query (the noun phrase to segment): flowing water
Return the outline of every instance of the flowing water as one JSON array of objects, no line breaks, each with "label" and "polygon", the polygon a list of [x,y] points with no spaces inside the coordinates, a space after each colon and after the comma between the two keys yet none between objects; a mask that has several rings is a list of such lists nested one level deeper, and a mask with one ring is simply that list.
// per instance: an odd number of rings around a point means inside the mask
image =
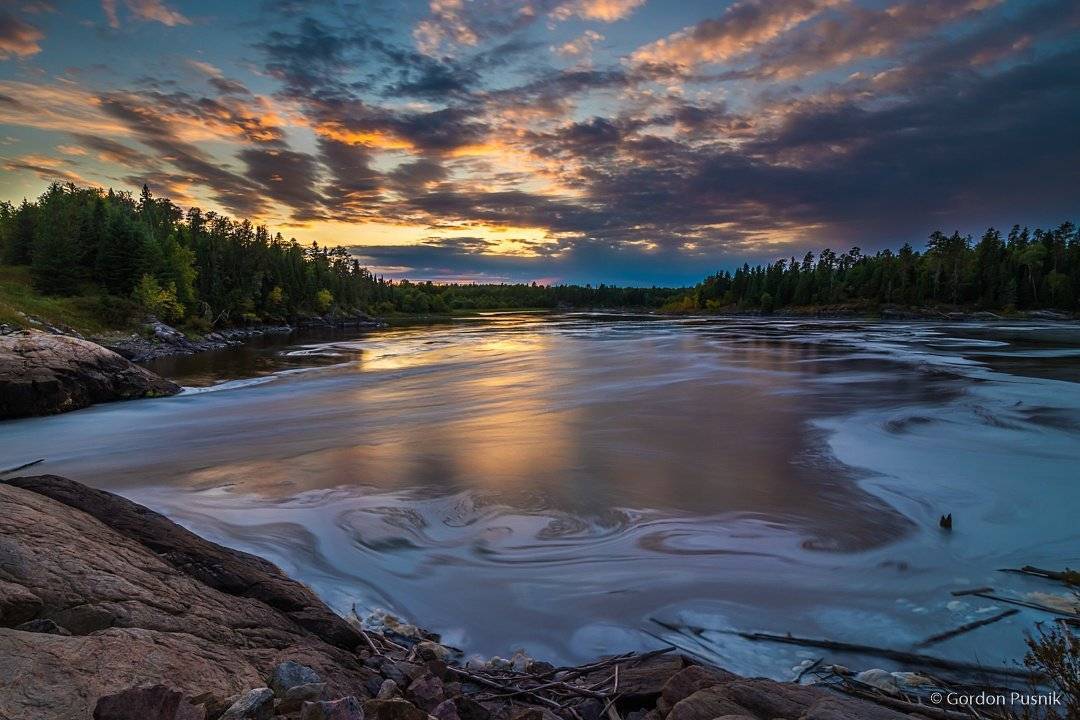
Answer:
[{"label": "flowing water", "polygon": [[[103,405],[67,415],[0,423],[0,468],[46,456],[41,469],[114,491],[152,507],[209,539],[262,555],[313,587],[338,612],[384,608],[443,634],[446,641],[482,655],[507,654],[519,647],[554,661],[579,661],[607,653],[654,646],[672,635],[655,621],[709,628],[704,641],[731,669],[783,678],[814,650],[746,641],[725,631],[758,630],[910,649],[919,639],[1005,609],[1000,602],[950,592],[986,585],[1012,598],[1056,589],[1042,581],[999,572],[998,567],[1077,567],[1080,547],[1080,327],[1066,324],[946,324],[734,318],[659,319],[647,316],[493,314],[442,325],[393,329],[357,336],[297,337],[157,363],[154,369],[192,387],[177,397]],[[932,653],[997,666],[1023,656],[1023,631],[1049,615],[1027,611],[938,645]],[[939,530],[937,517],[952,512],[954,532]],[[883,666],[881,659],[850,658],[856,666]]]}]

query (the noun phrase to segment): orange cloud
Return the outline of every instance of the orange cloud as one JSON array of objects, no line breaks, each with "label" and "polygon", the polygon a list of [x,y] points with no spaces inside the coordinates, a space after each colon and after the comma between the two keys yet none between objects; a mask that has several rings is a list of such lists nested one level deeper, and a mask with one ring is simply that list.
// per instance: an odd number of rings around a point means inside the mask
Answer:
[{"label": "orange cloud", "polygon": [[728,8],[719,18],[706,20],[640,48],[631,55],[632,61],[639,64],[668,65],[683,68],[691,68],[697,65],[720,63],[746,54],[829,8],[841,4],[844,0],[796,0],[780,3],[761,0],[743,0]]},{"label": "orange cloud", "polygon": [[628,16],[639,7],[644,4],[645,0],[576,0],[578,1],[561,5],[552,12],[552,16],[560,20],[566,19],[573,16],[610,23],[624,18]]},{"label": "orange cloud", "polygon": [[27,57],[37,54],[41,49],[39,42],[45,37],[38,28],[0,10],[0,59],[7,59],[11,57]]},{"label": "orange cloud", "polygon": [[[181,13],[168,7],[162,0],[125,0],[125,5],[135,18],[140,20],[158,22],[171,27],[179,25],[190,25],[191,21]],[[120,25],[116,0],[101,0],[101,5],[110,26],[117,29]]]}]

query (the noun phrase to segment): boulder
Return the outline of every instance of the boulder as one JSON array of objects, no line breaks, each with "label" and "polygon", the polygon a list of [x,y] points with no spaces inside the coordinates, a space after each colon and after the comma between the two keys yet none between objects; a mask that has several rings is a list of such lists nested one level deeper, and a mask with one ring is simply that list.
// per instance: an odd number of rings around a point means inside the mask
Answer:
[{"label": "boulder", "polygon": [[[641,660],[631,660],[619,664],[619,682],[620,702],[635,705],[646,703],[658,696],[671,678],[684,669],[685,661],[680,655],[664,654]],[[587,684],[597,683],[611,676],[614,668],[604,668],[586,676]]]},{"label": "boulder", "polygon": [[39,618],[21,624],[14,627],[14,629],[23,631],[49,634],[64,635],[70,636],[72,633],[62,626],[58,625],[54,620],[43,618]]},{"label": "boulder", "polygon": [[290,690],[299,686],[321,684],[321,677],[311,668],[291,660],[287,660],[277,665],[269,678],[268,685],[277,697],[284,698]]},{"label": "boulder", "polygon": [[376,699],[389,699],[401,697],[401,692],[396,682],[391,679],[386,679],[381,684],[376,695]]},{"label": "boulder", "polygon": [[461,720],[454,700],[448,699],[441,703],[432,710],[431,715],[438,720]]},{"label": "boulder", "polygon": [[427,720],[429,714],[409,702],[401,699],[394,699],[380,700],[367,700],[363,705],[363,710],[366,720]]},{"label": "boulder", "polygon": [[52,414],[78,409],[100,402],[172,395],[182,390],[178,385],[134,364],[116,353],[92,342],[72,337],[31,330],[0,336],[0,419]]},{"label": "boulder", "polygon": [[[288,579],[268,562],[207,543],[158,515],[129,501],[55,477],[0,481],[0,678],[4,678],[0,701],[0,717],[60,720],[89,717],[98,699],[136,686],[162,684],[216,708],[227,698],[250,688],[261,687],[283,660],[290,659],[317,671],[331,696],[362,695],[375,673],[362,665],[354,654],[327,642],[293,619],[288,608],[307,605],[333,615],[307,588]],[[70,635],[31,631],[22,624],[33,621],[35,630],[50,622],[68,629]]]},{"label": "boulder", "polygon": [[725,670],[697,665],[690,665],[669,678],[661,690],[662,699],[671,707],[687,697],[700,690],[733,680],[739,677]]},{"label": "boulder", "polygon": [[243,693],[221,716],[218,720],[268,720],[272,717],[274,710],[273,703],[274,695],[272,690],[265,688],[256,688]]},{"label": "boulder", "polygon": [[300,720],[365,720],[363,708],[360,702],[353,695],[333,701],[322,701],[305,703],[300,716]]},{"label": "boulder", "polygon": [[445,692],[443,682],[436,676],[430,673],[426,673],[413,681],[408,688],[408,696],[419,707],[430,712],[445,699]]},{"label": "boulder", "polygon": [[194,705],[181,693],[162,685],[156,685],[151,687],[131,688],[99,699],[93,712],[93,720],[205,720],[205,711],[203,707]]},{"label": "boulder", "polygon": [[[675,704],[667,716],[667,720],[709,720],[726,715],[746,715],[751,714],[746,709],[735,702],[724,693],[723,688],[718,686],[699,690]],[[789,717],[785,715],[770,715],[767,717]]]}]

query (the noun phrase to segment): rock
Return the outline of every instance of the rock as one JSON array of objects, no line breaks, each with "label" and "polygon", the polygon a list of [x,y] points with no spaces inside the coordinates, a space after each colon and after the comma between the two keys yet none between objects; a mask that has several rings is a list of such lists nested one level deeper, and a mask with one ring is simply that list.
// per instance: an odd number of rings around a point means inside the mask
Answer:
[{"label": "rock", "polygon": [[691,665],[678,672],[668,679],[661,691],[662,698],[670,707],[674,705],[697,691],[720,684],[726,681],[735,680],[738,676],[721,669],[716,669],[698,665]]},{"label": "rock", "polygon": [[288,689],[283,696],[278,696],[275,691],[275,696],[279,698],[274,711],[278,714],[287,714],[300,709],[306,703],[320,700],[324,695],[326,684],[321,682],[297,685]]},{"label": "rock", "polygon": [[817,701],[805,711],[799,720],[911,720],[917,716],[909,715],[897,712],[874,703],[864,702],[852,699],[832,696],[823,698]]},{"label": "rock", "polygon": [[432,710],[431,715],[438,720],[461,720],[454,700],[448,699],[441,703]]},{"label": "rock", "polygon": [[0,579],[0,625],[11,627],[31,621],[39,612],[43,604],[42,599],[21,584],[11,583]]},{"label": "rock", "polygon": [[431,673],[426,673],[415,680],[408,686],[408,696],[419,707],[429,712],[441,703],[445,698],[444,686],[441,680]]},{"label": "rock", "polygon": [[742,713],[769,718],[799,718],[807,708],[820,699],[834,696],[827,691],[812,687],[780,683],[763,679],[741,679],[719,687],[726,696],[743,708]]},{"label": "rock", "polygon": [[[622,702],[639,705],[644,704],[660,694],[669,680],[684,668],[684,661],[680,656],[669,654],[652,657],[640,662],[629,661],[619,664],[619,689]],[[606,668],[586,676],[588,684],[598,682],[612,675],[612,668]]]},{"label": "rock", "polygon": [[268,681],[268,685],[277,697],[284,698],[289,690],[298,686],[317,684],[321,683],[321,678],[312,668],[302,665],[292,660],[287,660],[277,665]]},{"label": "rock", "polygon": [[1067,314],[1059,311],[1045,310],[1036,310],[1027,313],[1027,317],[1031,319],[1036,319],[1062,321],[1069,320],[1072,318]]},{"label": "rock", "polygon": [[395,681],[399,687],[407,687],[411,684],[412,680],[421,675],[425,672],[423,667],[415,664],[403,661],[396,662],[387,660],[380,669],[382,674],[386,677]]},{"label": "rock", "polygon": [[437,660],[445,662],[449,660],[452,656],[451,651],[443,645],[429,640],[425,640],[417,644],[414,648],[415,655],[420,659],[426,661]]},{"label": "rock", "polygon": [[[121,535],[143,545],[168,564],[209,587],[226,594],[253,599],[286,615],[288,619],[330,644],[350,651],[362,641],[354,629],[322,603],[308,587],[287,577],[273,564],[259,557],[212,543],[177,525],[163,516],[117,495],[90,488],[57,475],[9,479],[5,482],[52,499],[93,516]],[[67,625],[77,635],[76,628]]]},{"label": "rock", "polygon": [[26,632],[31,632],[70,636],[71,632],[59,625],[54,620],[48,619],[35,619],[15,626],[14,630],[20,630]]},{"label": "rock", "polygon": [[400,697],[401,695],[400,689],[395,681],[391,679],[387,679],[383,681],[378,690],[377,699],[388,699]]},{"label": "rock", "polygon": [[896,680],[890,672],[882,669],[868,669],[857,674],[854,679],[859,682],[869,685],[885,692],[891,695],[897,695],[899,691]]},{"label": "rock", "polygon": [[377,700],[367,700],[363,705],[363,710],[366,720],[427,720],[429,714],[411,703],[401,699]]},{"label": "rock", "polygon": [[725,695],[723,689],[719,687],[713,687],[699,690],[675,704],[668,715],[666,720],[709,720],[726,715],[744,715],[751,714],[744,708]]},{"label": "rock", "polygon": [[454,703],[460,720],[489,720],[490,716],[490,711],[480,703],[473,699],[465,696],[454,698]]},{"label": "rock", "polygon": [[97,703],[93,712],[93,720],[205,720],[205,711],[203,707],[194,705],[180,693],[163,685],[156,685],[151,687],[133,688],[100,698]]},{"label": "rock", "polygon": [[35,331],[23,331],[0,337],[0,419],[59,413],[84,407],[100,402],[171,395],[180,391],[181,387],[134,364],[117,354],[97,344],[76,338]]},{"label": "rock", "polygon": [[510,720],[560,720],[558,716],[546,708],[533,706],[525,708],[514,708],[510,715]]},{"label": "rock", "polygon": [[242,694],[224,713],[218,720],[269,720],[273,714],[273,702],[274,694],[272,690],[264,687],[250,690]]},{"label": "rock", "polygon": [[[366,683],[376,675],[349,651],[332,645],[294,620],[288,608],[314,604],[333,615],[307,588],[287,578],[268,562],[208,543],[161,516],[124,499],[49,476],[0,482],[0,674],[0,718],[59,720],[90,717],[97,699],[137,686],[163,684],[190,697],[207,698],[206,709],[219,709],[223,700],[249,688],[262,686],[279,663],[288,658],[315,669],[325,682],[330,697],[367,694]],[[31,620],[51,621],[71,632],[71,636],[11,629]],[[42,707],[41,697],[48,697],[47,710]]]},{"label": "rock", "polygon": [[352,695],[332,701],[321,701],[305,703],[300,716],[300,720],[365,720],[364,710],[360,702]]}]

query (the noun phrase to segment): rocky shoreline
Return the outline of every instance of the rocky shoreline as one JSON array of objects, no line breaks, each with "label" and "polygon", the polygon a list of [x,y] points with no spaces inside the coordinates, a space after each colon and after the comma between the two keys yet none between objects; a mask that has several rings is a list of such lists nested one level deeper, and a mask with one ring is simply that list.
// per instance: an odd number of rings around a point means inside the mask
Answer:
[{"label": "rocky shoreline", "polygon": [[647,720],[889,720],[952,717],[937,707],[916,706],[886,694],[855,697],[830,687],[743,677],[665,649],[602,659],[582,666],[557,668],[519,653],[510,659],[468,660],[434,635],[385,615],[346,619],[334,614],[313,592],[261,558],[211,543],[137,503],[57,476],[35,476],[0,481],[0,679],[0,719],[191,720]]},{"label": "rocky shoreline", "polygon": [[0,420],[21,417],[59,413],[82,408],[100,402],[172,395],[180,392],[181,388],[171,381],[164,379],[97,344],[78,338],[33,330],[15,332],[0,337]]},{"label": "rocky shoreline", "polygon": [[178,330],[153,318],[148,319],[143,336],[135,334],[125,337],[111,337],[95,338],[97,342],[130,360],[138,363],[169,356],[186,355],[236,346],[265,336],[288,335],[300,330],[309,329],[376,329],[386,327],[387,322],[363,313],[347,315],[327,315],[300,319],[291,324],[263,324],[225,328],[211,332],[200,338],[191,338]]}]

